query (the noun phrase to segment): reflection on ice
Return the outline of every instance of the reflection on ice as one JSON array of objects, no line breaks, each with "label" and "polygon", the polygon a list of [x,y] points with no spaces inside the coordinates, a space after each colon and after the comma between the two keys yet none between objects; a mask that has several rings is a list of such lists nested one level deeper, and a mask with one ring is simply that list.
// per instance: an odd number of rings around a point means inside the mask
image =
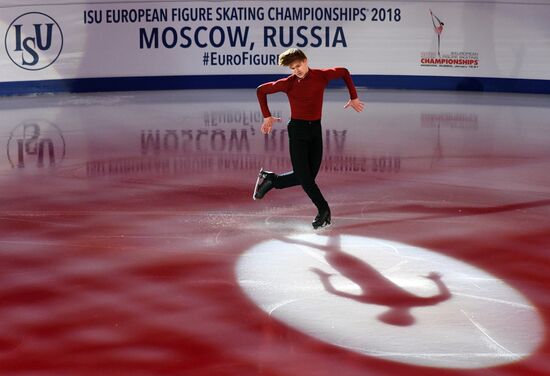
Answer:
[{"label": "reflection on ice", "polygon": [[[38,166],[57,165],[66,156],[66,165],[81,165],[81,174],[90,177],[195,173],[204,169],[223,172],[253,171],[262,165],[276,171],[289,170],[287,133],[283,123],[269,135],[259,133],[261,117],[253,92],[245,90],[215,92],[207,97],[204,90],[195,95],[187,92],[138,93],[132,95],[98,94],[72,98],[67,95],[19,99],[3,127],[9,164],[22,168],[34,158]],[[325,152],[321,171],[332,174],[359,174],[386,177],[402,173],[427,173],[431,170],[454,168],[475,164],[477,160],[488,166],[498,166],[502,162],[517,164],[525,159],[547,155],[548,136],[541,132],[540,119],[547,118],[548,108],[520,102],[516,107],[501,107],[503,98],[497,94],[463,104],[458,101],[440,106],[438,95],[421,94],[426,101],[418,103],[418,95],[398,92],[391,96],[386,92],[368,92],[367,109],[360,117],[352,116],[342,109],[338,92],[328,90],[323,120]],[[274,111],[284,119],[288,117],[288,109],[283,99],[275,96],[273,102]],[[462,99],[468,101],[468,94],[463,94]]]}]

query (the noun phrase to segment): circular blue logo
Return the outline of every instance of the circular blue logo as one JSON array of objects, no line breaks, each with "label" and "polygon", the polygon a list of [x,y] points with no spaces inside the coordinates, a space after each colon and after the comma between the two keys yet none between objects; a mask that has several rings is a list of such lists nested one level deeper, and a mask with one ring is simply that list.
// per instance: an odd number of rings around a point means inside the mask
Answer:
[{"label": "circular blue logo", "polygon": [[5,36],[5,48],[8,55],[13,62],[18,66],[23,69],[35,71],[46,68],[54,63],[61,53],[63,46],[63,33],[58,23],[52,18],[44,13],[36,12],[30,12],[17,17],[9,26]]}]

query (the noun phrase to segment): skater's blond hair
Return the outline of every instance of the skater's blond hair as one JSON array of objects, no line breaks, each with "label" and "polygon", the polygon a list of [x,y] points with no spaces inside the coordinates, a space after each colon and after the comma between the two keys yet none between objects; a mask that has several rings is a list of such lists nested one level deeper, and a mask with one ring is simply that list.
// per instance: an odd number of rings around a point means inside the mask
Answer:
[{"label": "skater's blond hair", "polygon": [[279,65],[283,66],[287,66],[291,65],[294,61],[299,60],[303,60],[308,59],[303,51],[297,48],[290,48],[285,51],[279,55]]}]

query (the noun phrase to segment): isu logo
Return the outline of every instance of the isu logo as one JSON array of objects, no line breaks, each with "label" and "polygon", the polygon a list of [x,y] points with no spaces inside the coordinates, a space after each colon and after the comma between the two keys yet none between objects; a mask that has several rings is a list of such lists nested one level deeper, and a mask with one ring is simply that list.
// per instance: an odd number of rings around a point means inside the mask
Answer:
[{"label": "isu logo", "polygon": [[63,34],[60,27],[54,19],[44,13],[36,12],[29,12],[18,17],[9,25],[5,38],[5,45],[6,51],[11,60],[18,66],[27,70],[41,70],[53,64],[59,56],[63,47]]}]

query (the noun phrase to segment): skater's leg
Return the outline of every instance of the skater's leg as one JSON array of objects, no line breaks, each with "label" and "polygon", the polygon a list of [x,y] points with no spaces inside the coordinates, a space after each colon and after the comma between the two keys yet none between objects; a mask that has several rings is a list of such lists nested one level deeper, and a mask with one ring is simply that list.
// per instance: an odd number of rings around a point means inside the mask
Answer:
[{"label": "skater's leg", "polygon": [[[311,146],[309,151],[310,169],[312,176],[315,178],[319,172],[322,160],[323,152],[322,131],[320,126],[312,129],[312,139]],[[313,221],[312,224],[315,229],[326,226],[331,224],[331,212],[328,204],[323,197],[323,201],[318,207],[318,214]]]},{"label": "skater's leg", "polygon": [[300,185],[300,182],[297,177],[294,171],[291,171],[286,173],[278,175],[276,180],[275,181],[275,188],[278,189],[282,189]]},{"label": "skater's leg", "polygon": [[312,139],[311,146],[309,150],[310,171],[314,179],[317,177],[322,162],[323,152],[323,146],[322,131],[320,126],[312,129]]},{"label": "skater's leg", "polygon": [[[328,208],[327,204],[315,181],[315,176],[318,171],[322,157],[322,139],[321,142],[321,153],[319,156],[319,145],[313,142],[312,132],[314,125],[289,125],[289,132],[290,140],[289,145],[291,160],[295,176],[306,193],[318,209],[321,210]],[[320,160],[311,161],[312,152]],[[316,171],[312,171],[312,167],[316,167]]]}]

